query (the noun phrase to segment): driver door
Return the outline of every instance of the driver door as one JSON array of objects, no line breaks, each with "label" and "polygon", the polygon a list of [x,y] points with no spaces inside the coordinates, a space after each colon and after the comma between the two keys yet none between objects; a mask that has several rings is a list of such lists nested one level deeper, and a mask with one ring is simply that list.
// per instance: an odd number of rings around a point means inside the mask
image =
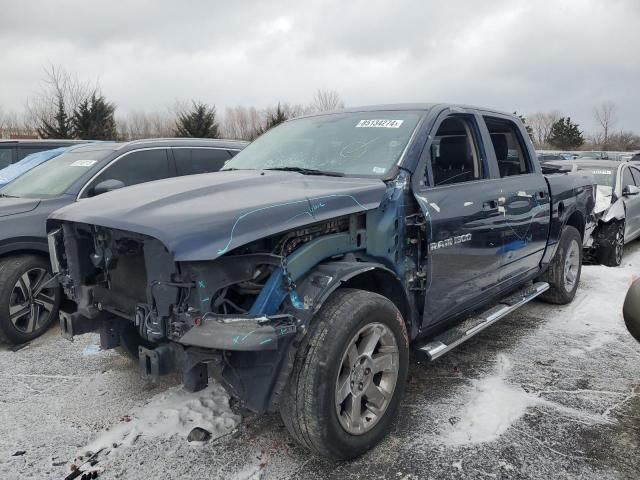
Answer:
[{"label": "driver door", "polygon": [[[625,243],[630,241],[637,237],[640,233],[640,195],[623,195],[623,201],[625,205]],[[622,187],[621,192],[625,192],[625,186],[632,185],[640,187],[640,170],[630,166],[623,167],[622,178]]]}]

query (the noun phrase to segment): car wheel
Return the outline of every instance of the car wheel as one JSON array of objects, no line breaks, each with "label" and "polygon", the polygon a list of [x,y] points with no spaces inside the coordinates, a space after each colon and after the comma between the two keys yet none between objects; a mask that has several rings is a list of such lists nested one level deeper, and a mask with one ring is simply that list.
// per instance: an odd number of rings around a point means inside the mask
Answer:
[{"label": "car wheel", "polygon": [[613,267],[619,266],[622,262],[624,251],[624,238],[625,226],[624,222],[616,222],[605,226],[600,236],[602,238],[600,247],[598,251],[598,259],[601,264]]},{"label": "car wheel", "polygon": [[389,429],[397,413],[404,390],[408,370],[409,344],[406,328],[401,315],[393,303],[383,296],[362,290],[340,289],[329,298],[316,317],[309,333],[297,351],[294,368],[280,405],[280,412],[287,429],[298,443],[316,453],[335,459],[350,459],[361,455],[380,441]]},{"label": "car wheel", "polygon": [[45,285],[52,277],[49,262],[44,258],[33,254],[2,259],[0,263],[0,340],[11,343],[23,343],[31,340],[43,334],[57,317],[61,299],[61,290],[59,286],[49,287]]},{"label": "car wheel", "polygon": [[571,226],[565,226],[554,257],[546,273],[540,277],[539,280],[549,282],[550,288],[540,296],[540,299],[555,304],[566,304],[571,302],[575,296],[579,283],[581,273],[583,249],[581,237],[577,229]]}]

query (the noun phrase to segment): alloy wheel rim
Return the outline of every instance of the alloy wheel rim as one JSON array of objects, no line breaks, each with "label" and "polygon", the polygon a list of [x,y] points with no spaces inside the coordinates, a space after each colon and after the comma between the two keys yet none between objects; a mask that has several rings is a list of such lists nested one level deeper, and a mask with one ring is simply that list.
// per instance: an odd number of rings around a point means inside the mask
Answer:
[{"label": "alloy wheel rim", "polygon": [[347,344],[340,363],[335,390],[335,409],[341,426],[350,434],[361,435],[371,430],[384,415],[390,404],[397,384],[399,369],[399,351],[397,341],[390,328],[380,322],[367,325],[358,331]]},{"label": "alloy wheel rim", "polygon": [[29,334],[35,332],[47,323],[54,309],[55,303],[55,288],[43,288],[46,282],[51,279],[51,275],[44,268],[33,268],[22,274],[12,289],[9,305],[9,318],[16,329],[21,332]]},{"label": "alloy wheel rim", "polygon": [[564,271],[564,284],[567,292],[571,292],[575,286],[578,280],[578,276],[580,265],[580,258],[579,251],[580,247],[574,239],[569,246],[565,260]]},{"label": "alloy wheel rim", "polygon": [[623,227],[620,227],[616,235],[615,246],[615,255],[616,263],[619,264],[622,262],[622,258],[624,249],[624,232]]}]

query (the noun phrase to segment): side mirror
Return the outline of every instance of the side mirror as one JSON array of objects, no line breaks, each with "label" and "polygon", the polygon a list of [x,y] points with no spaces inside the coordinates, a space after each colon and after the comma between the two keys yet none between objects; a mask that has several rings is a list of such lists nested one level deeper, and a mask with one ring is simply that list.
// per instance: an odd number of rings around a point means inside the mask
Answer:
[{"label": "side mirror", "polygon": [[622,191],[623,196],[634,196],[640,194],[640,188],[634,185],[628,185],[624,187],[623,192]]},{"label": "side mirror", "polygon": [[93,188],[92,196],[96,196],[115,190],[122,188],[126,186],[122,181],[111,179],[102,181]]}]

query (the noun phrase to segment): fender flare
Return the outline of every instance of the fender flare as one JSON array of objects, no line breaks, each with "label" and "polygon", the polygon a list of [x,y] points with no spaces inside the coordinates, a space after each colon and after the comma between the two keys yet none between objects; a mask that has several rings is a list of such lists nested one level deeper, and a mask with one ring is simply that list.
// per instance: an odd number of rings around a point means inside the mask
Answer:
[{"label": "fender flare", "polygon": [[[319,264],[299,283],[296,289],[298,295],[304,305],[310,319],[316,314],[324,304],[330,295],[342,286],[347,286],[351,283],[354,288],[359,288],[381,294],[393,302],[401,313],[410,332],[413,330],[409,327],[414,325],[414,314],[409,294],[397,274],[384,265],[373,261],[356,261],[355,257],[347,258],[337,261],[330,261]],[[377,275],[386,280],[391,280],[391,282],[385,282],[384,288],[376,288],[373,284],[368,288],[359,283],[358,280],[368,278],[374,279]]]}]

